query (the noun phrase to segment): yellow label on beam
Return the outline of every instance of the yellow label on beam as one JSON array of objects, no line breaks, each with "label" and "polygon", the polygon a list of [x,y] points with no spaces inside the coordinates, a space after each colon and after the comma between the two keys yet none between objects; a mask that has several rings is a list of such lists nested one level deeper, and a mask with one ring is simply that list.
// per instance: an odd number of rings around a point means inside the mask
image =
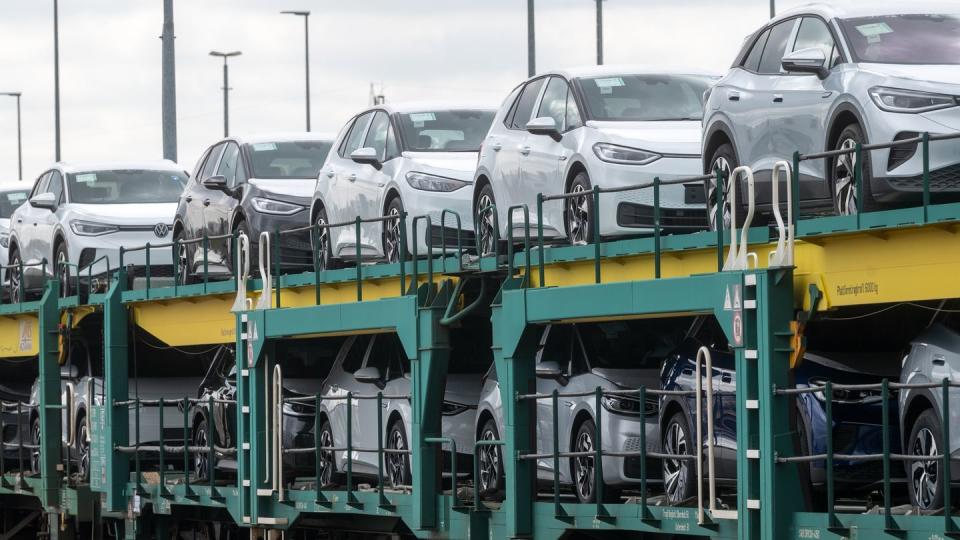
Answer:
[{"label": "yellow label on beam", "polygon": [[16,358],[37,356],[39,347],[39,338],[38,319],[35,313],[15,316],[11,315],[0,317],[0,358]]}]

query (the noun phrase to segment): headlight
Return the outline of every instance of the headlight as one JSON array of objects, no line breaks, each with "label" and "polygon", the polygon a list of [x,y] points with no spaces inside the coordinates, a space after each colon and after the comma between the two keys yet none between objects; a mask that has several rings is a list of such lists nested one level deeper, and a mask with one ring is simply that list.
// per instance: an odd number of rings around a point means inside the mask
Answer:
[{"label": "headlight", "polygon": [[948,95],[915,91],[884,87],[874,87],[869,90],[870,96],[878,107],[885,111],[899,113],[918,113],[936,110],[956,106],[958,102],[956,97]]},{"label": "headlight", "polygon": [[441,192],[451,192],[461,188],[469,184],[469,182],[440,176],[417,172],[408,172],[406,176],[407,181],[410,186],[416,189],[421,190]]},{"label": "headlight", "polygon": [[603,407],[610,412],[618,414],[639,415],[645,412],[639,400],[623,396],[603,396],[601,402]]},{"label": "headlight", "polygon": [[254,207],[258,212],[275,215],[292,215],[304,209],[304,207],[299,205],[265,198],[255,197],[250,200]]},{"label": "headlight", "polygon": [[4,248],[8,248],[9,246],[9,242],[10,234],[8,233],[0,233],[0,245]]},{"label": "headlight", "polygon": [[97,236],[112,233],[119,230],[117,226],[79,220],[70,221],[70,227],[75,234],[83,236]]},{"label": "headlight", "polygon": [[[833,388],[833,403],[851,404],[866,404],[877,403],[882,400],[882,391],[879,389],[839,389]],[[815,376],[808,381],[809,385],[815,387],[825,386],[827,380]],[[813,393],[817,400],[823,402],[825,401],[825,396],[823,391],[818,391]],[[896,394],[896,390],[890,390],[889,394],[892,399]]]},{"label": "headlight", "polygon": [[605,143],[596,143],[593,147],[594,152],[602,161],[614,163],[636,165],[646,165],[662,157],[658,154],[640,149]]},{"label": "headlight", "polygon": [[441,408],[442,415],[447,416],[453,416],[461,413],[465,411],[470,408],[469,406],[453,402],[447,401],[443,401]]},{"label": "headlight", "polygon": [[314,406],[299,402],[289,402],[285,401],[282,406],[282,414],[290,416],[301,416],[312,415],[314,412]]}]

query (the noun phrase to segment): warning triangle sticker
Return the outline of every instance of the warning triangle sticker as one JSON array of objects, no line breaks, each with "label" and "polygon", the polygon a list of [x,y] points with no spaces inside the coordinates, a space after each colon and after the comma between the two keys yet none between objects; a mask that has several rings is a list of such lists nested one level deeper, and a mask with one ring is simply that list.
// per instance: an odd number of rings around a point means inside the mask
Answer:
[{"label": "warning triangle sticker", "polygon": [[731,298],[730,293],[730,287],[728,286],[725,291],[725,298],[723,308],[725,310],[732,310]]},{"label": "warning triangle sticker", "polygon": [[741,310],[740,288],[739,286],[734,286],[733,309],[736,310]]}]

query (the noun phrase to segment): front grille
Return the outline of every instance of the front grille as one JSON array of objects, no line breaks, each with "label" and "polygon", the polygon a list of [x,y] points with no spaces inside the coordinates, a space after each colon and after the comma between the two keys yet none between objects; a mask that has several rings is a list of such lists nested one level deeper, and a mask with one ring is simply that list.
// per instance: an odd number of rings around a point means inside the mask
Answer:
[{"label": "front grille", "polygon": [[[960,191],[960,163],[930,172],[930,191],[935,192]],[[923,175],[908,177],[888,177],[887,182],[895,189],[901,191],[912,191],[921,192],[923,189]]]},{"label": "front grille", "polygon": [[642,442],[640,437],[630,437],[625,440],[623,451],[626,452],[637,452],[641,451],[642,446]]},{"label": "front grille", "polygon": [[[441,228],[443,231],[443,241],[448,248],[457,248],[458,231],[456,227],[431,225],[431,242],[434,247],[442,247],[441,236]],[[465,250],[474,247],[475,239],[475,232],[464,229],[460,229],[459,235],[461,246]]]},{"label": "front grille", "polygon": [[[690,209],[660,208],[660,220],[661,230],[682,231],[695,231],[704,229],[706,225],[706,209]],[[653,206],[625,202],[621,202],[617,208],[617,222],[620,227],[654,228],[654,210]]]}]

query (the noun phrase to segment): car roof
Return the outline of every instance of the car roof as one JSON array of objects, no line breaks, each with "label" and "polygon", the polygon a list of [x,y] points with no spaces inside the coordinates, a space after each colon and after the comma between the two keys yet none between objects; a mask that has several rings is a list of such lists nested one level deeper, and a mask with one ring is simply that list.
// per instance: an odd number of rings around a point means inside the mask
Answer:
[{"label": "car roof", "polygon": [[242,144],[248,144],[278,142],[324,141],[325,142],[331,142],[336,138],[335,134],[320,132],[279,132],[275,133],[270,133],[250,134],[228,138]]},{"label": "car roof", "polygon": [[771,22],[777,21],[803,14],[810,14],[819,15],[827,20],[873,16],[908,14],[960,14],[960,6],[955,1],[951,2],[940,0],[910,0],[910,2],[885,0],[866,2],[862,0],[839,0],[833,3],[814,3],[802,5],[786,10],[779,14]]},{"label": "car roof", "polygon": [[124,170],[129,170],[144,169],[170,171],[185,172],[185,168],[170,160],[145,160],[143,161],[123,161],[83,162],[59,162],[54,165],[63,172],[68,174],[97,171]]},{"label": "car roof", "polygon": [[404,114],[422,112],[449,110],[481,110],[495,112],[499,107],[486,103],[446,101],[410,101],[412,102],[386,103],[365,110],[378,109],[384,110],[389,114],[400,113]]},{"label": "car roof", "polygon": [[543,73],[537,76],[550,75],[559,75],[569,79],[574,78],[611,76],[631,74],[642,75],[692,75],[712,77],[719,77],[718,73],[698,68],[689,67],[668,67],[638,64],[621,65],[579,66],[553,70]]}]

